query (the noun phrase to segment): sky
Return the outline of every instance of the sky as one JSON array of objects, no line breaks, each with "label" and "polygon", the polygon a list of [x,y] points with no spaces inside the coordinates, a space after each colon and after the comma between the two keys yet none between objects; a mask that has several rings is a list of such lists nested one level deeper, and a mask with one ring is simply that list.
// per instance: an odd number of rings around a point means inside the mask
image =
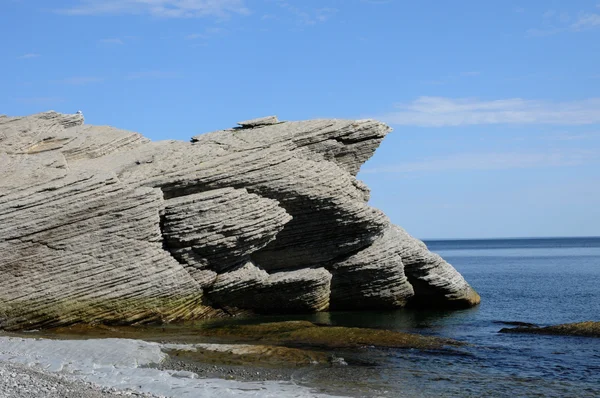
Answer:
[{"label": "sky", "polygon": [[337,0],[0,0],[0,114],[25,115],[50,110],[72,113],[82,109],[87,123],[109,125],[139,132],[153,139],[188,139],[193,135],[234,126],[237,121],[274,114],[284,121],[316,118],[379,119],[395,129],[358,174],[372,189],[371,204],[419,238],[474,238],[564,236],[600,236],[600,0],[459,0],[453,1]]}]

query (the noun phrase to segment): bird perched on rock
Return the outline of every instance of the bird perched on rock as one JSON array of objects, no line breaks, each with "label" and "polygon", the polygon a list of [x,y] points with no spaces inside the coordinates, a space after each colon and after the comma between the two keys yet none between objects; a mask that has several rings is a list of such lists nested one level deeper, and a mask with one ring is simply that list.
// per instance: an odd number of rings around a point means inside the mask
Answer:
[{"label": "bird perched on rock", "polygon": [[81,115],[83,114],[81,110],[78,110],[76,113],[76,114]]}]

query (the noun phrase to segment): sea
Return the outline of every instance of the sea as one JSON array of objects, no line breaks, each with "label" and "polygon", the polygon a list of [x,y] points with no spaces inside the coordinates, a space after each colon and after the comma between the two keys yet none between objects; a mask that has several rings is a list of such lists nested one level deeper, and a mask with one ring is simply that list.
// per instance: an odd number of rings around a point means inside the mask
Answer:
[{"label": "sea", "polygon": [[[120,388],[126,387],[163,395],[175,392],[177,397],[313,397],[317,396],[392,397],[600,397],[600,338],[498,333],[511,322],[533,323],[540,326],[585,321],[600,321],[600,238],[544,238],[538,239],[441,240],[425,241],[430,250],[439,254],[456,268],[481,295],[481,304],[474,308],[456,311],[425,311],[403,310],[388,312],[334,312],[291,317],[266,317],[232,320],[231,322],[258,322],[303,319],[333,325],[386,329],[449,338],[466,342],[465,346],[445,350],[385,349],[366,347],[356,352],[333,352],[341,366],[306,366],[293,371],[292,380],[282,383],[273,381],[250,383],[216,379],[210,380],[139,366],[159,361],[162,355],[159,345],[133,340],[96,340],[66,342],[38,339],[34,341],[5,337],[0,343],[1,359],[32,363],[83,377],[87,381]],[[117,360],[138,364],[114,366]]]},{"label": "sea", "polygon": [[[459,397],[600,397],[600,338],[498,333],[501,328],[508,327],[504,322],[527,322],[542,326],[591,320],[600,322],[600,237],[575,238],[446,240],[425,241],[430,250],[439,254],[459,271],[481,296],[481,304],[474,308],[460,311],[337,313],[322,315],[329,324],[380,328],[452,338],[469,343],[467,347],[455,353],[424,352],[407,350],[387,351],[362,383],[363,390],[355,389],[356,396]],[[346,385],[350,391],[352,383],[357,377],[346,378]],[[305,381],[317,377],[308,373]]]}]

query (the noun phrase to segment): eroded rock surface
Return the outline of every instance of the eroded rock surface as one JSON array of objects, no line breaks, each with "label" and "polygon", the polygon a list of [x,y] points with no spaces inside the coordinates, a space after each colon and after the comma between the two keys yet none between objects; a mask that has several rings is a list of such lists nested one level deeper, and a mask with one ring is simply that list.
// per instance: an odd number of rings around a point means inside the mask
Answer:
[{"label": "eroded rock surface", "polygon": [[151,142],[139,134],[102,126],[84,125],[82,116],[48,112],[27,117],[0,117],[0,328],[31,328],[83,322],[132,323],[194,319],[225,315],[233,310],[276,312],[398,308],[409,304],[462,307],[478,304],[479,296],[450,264],[427,250],[425,245],[391,223],[381,211],[368,206],[369,189],[355,177],[361,165],[370,158],[390,128],[373,120],[316,120],[301,122],[281,122],[272,116],[238,123],[241,127],[195,136],[190,143],[175,141]]}]

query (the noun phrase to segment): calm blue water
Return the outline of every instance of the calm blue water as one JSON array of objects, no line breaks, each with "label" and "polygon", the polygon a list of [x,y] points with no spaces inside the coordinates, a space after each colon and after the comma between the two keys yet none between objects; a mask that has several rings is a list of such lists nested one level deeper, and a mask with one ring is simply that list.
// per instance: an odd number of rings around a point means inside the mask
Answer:
[{"label": "calm blue water", "polygon": [[[454,312],[333,313],[318,315],[319,320],[333,324],[385,328],[455,338],[472,344],[460,355],[397,351],[386,352],[384,362],[372,370],[364,395],[399,396],[481,396],[600,397],[600,339],[575,337],[499,334],[499,330],[504,327],[499,321],[520,321],[545,325],[593,320],[600,321],[600,238],[559,238],[555,239],[516,239],[433,241],[426,242],[430,250],[438,253],[457,268],[482,297],[482,304],[476,308]],[[319,379],[316,374],[306,375],[306,381]]]}]

